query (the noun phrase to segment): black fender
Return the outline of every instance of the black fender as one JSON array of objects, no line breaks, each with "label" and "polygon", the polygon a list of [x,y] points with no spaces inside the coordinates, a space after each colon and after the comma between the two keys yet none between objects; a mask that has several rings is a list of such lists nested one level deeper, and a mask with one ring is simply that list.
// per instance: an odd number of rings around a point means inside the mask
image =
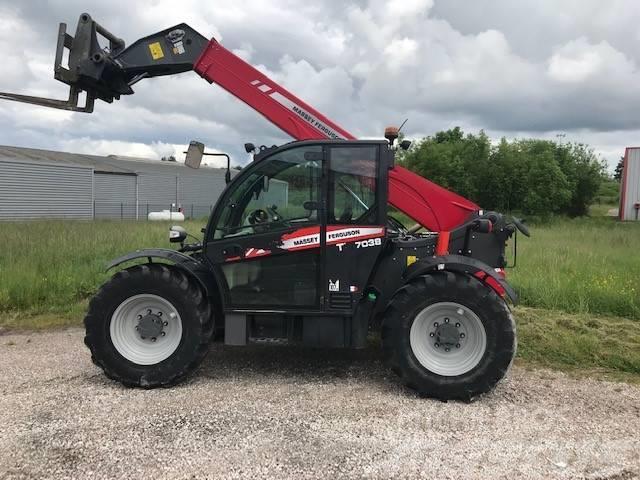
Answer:
[{"label": "black fender", "polygon": [[156,248],[154,249],[145,249],[129,253],[113,260],[108,264],[106,270],[108,271],[122,264],[141,258],[146,258],[148,263],[153,263],[153,258],[167,260],[174,266],[182,270],[196,280],[204,290],[209,298],[213,298],[217,304],[214,308],[222,310],[222,295],[215,277],[208,265],[193,256],[187,255],[178,251],[169,249]]},{"label": "black fender", "polygon": [[487,275],[480,280],[495,290],[501,296],[501,292],[497,291],[493,286],[486,282],[486,278],[490,277],[504,289],[505,294],[515,306],[518,301],[518,297],[515,291],[501,276],[496,273],[495,269],[484,263],[473,258],[459,255],[444,255],[439,256],[424,258],[414,263],[406,269],[403,275],[404,281],[409,281],[421,275],[435,271],[448,271],[476,276],[478,272],[482,272]]}]

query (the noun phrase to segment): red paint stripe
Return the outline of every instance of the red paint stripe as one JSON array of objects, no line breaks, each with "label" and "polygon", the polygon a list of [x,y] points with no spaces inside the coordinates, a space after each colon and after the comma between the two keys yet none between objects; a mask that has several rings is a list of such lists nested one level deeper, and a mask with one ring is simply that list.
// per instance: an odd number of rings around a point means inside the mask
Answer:
[{"label": "red paint stripe", "polygon": [[309,244],[303,245],[289,248],[284,250],[288,252],[303,250],[315,248],[319,248],[319,243],[311,243]]},{"label": "red paint stripe", "polygon": [[315,226],[313,227],[307,227],[299,229],[287,234],[282,235],[281,240],[288,240],[310,235],[319,234],[320,230],[320,226]]},{"label": "red paint stripe", "polygon": [[[288,240],[310,235],[319,234],[321,229],[318,225],[313,227],[307,227],[299,229],[287,234],[285,234],[280,238],[283,240]],[[327,226],[326,231],[329,233],[341,230],[350,229],[348,230],[364,229],[377,228],[381,230],[380,233],[376,234],[378,236],[384,235],[384,227],[372,225],[362,226],[364,225],[333,225]]]},{"label": "red paint stripe", "polygon": [[346,239],[338,239],[327,241],[327,245],[334,245],[340,243],[353,243],[357,241],[360,241],[368,239],[376,238],[380,238],[384,236],[384,232],[382,233],[371,234],[356,236],[358,237],[350,237]]}]

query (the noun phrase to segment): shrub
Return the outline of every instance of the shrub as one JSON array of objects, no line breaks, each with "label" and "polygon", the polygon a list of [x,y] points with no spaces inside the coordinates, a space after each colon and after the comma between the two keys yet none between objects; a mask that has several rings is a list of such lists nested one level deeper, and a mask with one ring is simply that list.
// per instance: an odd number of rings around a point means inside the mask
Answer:
[{"label": "shrub", "polygon": [[465,133],[457,127],[425,138],[415,143],[409,151],[401,153],[399,162],[411,170],[443,186],[471,199],[486,209],[505,211],[519,211],[532,215],[566,214],[572,216],[585,215],[597,194],[604,175],[604,164],[587,145],[579,144],[563,144],[547,140],[525,139],[509,141],[503,138],[498,145],[493,145],[483,131],[476,135]]}]

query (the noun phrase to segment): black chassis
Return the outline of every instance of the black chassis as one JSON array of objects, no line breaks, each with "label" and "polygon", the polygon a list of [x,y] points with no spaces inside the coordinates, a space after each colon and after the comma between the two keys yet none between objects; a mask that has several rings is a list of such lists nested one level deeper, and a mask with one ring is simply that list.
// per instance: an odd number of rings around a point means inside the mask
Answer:
[{"label": "black chassis", "polygon": [[[388,169],[393,166],[393,151],[387,148],[387,141],[348,141],[325,140],[294,142],[280,147],[264,148],[251,165],[234,178],[215,206],[206,229],[202,249],[189,254],[169,249],[147,249],[133,252],[113,260],[108,266],[108,270],[135,260],[145,259],[150,263],[158,260],[171,264],[196,280],[210,300],[214,312],[217,336],[224,336],[224,343],[232,345],[244,345],[248,343],[297,343],[311,346],[365,348],[369,331],[378,328],[383,320],[385,308],[397,290],[415,277],[439,271],[449,271],[481,278],[489,288],[501,287],[501,295],[513,303],[518,301],[514,291],[495,270],[506,267],[505,252],[506,241],[514,232],[514,227],[506,222],[503,216],[494,212],[476,213],[470,216],[469,220],[451,233],[449,247],[451,254],[436,256],[437,233],[411,234],[387,222],[386,193],[379,200],[379,220],[387,227],[379,247],[359,250],[344,248],[338,257],[336,249],[321,243],[322,272],[321,287],[329,270],[355,275],[353,282],[359,285],[355,293],[340,293],[324,292],[320,293],[318,308],[305,308],[284,305],[276,307],[245,306],[231,305],[227,283],[219,264],[212,260],[216,256],[211,253],[213,232],[228,191],[264,159],[284,149],[307,144],[329,146],[337,144],[380,145],[380,185],[386,185]],[[482,220],[492,220],[493,230],[482,233]],[[320,227],[326,230],[326,220]]]}]

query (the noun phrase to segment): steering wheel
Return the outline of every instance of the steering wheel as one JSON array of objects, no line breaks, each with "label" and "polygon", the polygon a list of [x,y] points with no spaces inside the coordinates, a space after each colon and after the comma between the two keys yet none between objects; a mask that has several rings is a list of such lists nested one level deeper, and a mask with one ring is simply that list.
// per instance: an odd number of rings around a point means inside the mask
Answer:
[{"label": "steering wheel", "polygon": [[267,206],[263,209],[257,209],[253,211],[248,215],[247,220],[248,224],[252,226],[256,231],[263,232],[275,225],[285,226],[286,227],[290,226],[290,223],[283,219],[281,215],[277,212],[277,208],[276,204],[271,206]]},{"label": "steering wheel", "polygon": [[255,226],[264,225],[270,221],[270,215],[267,210],[263,209],[256,209],[250,213],[247,219],[250,225]]}]

